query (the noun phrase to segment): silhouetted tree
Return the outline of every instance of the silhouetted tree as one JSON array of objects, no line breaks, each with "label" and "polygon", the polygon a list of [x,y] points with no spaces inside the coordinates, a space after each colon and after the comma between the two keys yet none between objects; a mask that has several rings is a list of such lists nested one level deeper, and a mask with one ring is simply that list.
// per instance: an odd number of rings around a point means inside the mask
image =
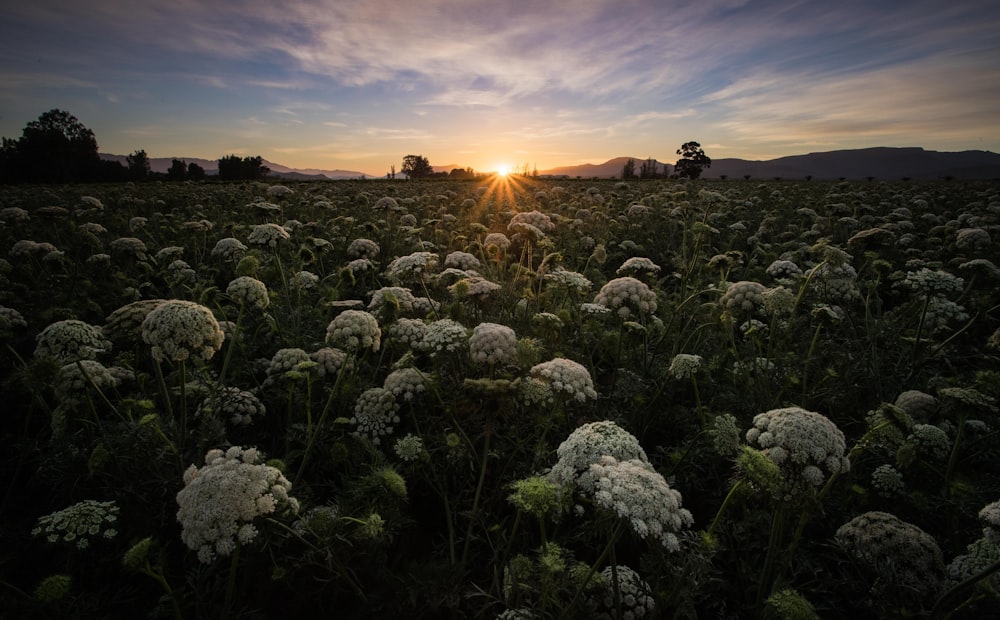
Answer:
[{"label": "silhouetted tree", "polygon": [[632,179],[636,177],[635,165],[635,161],[633,158],[629,158],[626,162],[623,168],[621,176],[622,180],[627,180]]},{"label": "silhouetted tree", "polygon": [[419,155],[413,155],[412,154],[404,157],[401,169],[400,171],[407,176],[408,179],[421,178],[429,176],[433,173],[433,169],[426,157]]},{"label": "silhouetted tree", "polygon": [[268,167],[263,165],[261,156],[247,157],[240,157],[236,155],[228,155],[218,160],[218,175],[220,180],[259,180],[265,178],[270,171]]},{"label": "silhouetted tree", "polygon": [[181,181],[186,179],[187,175],[187,166],[184,161],[176,159],[172,159],[171,165],[167,172],[167,179],[174,181]]},{"label": "silhouetted tree", "polygon": [[187,169],[187,176],[188,180],[203,180],[206,175],[205,170],[201,166],[194,162],[189,162]]},{"label": "silhouetted tree", "polygon": [[641,165],[640,172],[640,179],[652,179],[659,178],[660,176],[659,168],[656,160],[650,157]]},{"label": "silhouetted tree", "polygon": [[448,176],[454,179],[471,179],[475,178],[475,171],[470,167],[468,168],[455,168],[451,170]]},{"label": "silhouetted tree", "polygon": [[29,122],[24,128],[21,138],[16,141],[4,138],[2,149],[0,177],[9,182],[37,182],[48,183],[79,182],[97,179],[102,171],[95,134],[67,111],[54,109],[42,114],[37,120]]},{"label": "silhouetted tree", "polygon": [[699,178],[703,169],[711,167],[711,160],[705,153],[698,142],[691,141],[683,144],[675,153],[682,157],[675,163],[675,172],[678,177],[685,178],[695,179]]},{"label": "silhouetted tree", "polygon": [[151,170],[151,165],[147,153],[141,149],[127,156],[127,160],[129,175],[132,180],[143,181],[149,178]]}]

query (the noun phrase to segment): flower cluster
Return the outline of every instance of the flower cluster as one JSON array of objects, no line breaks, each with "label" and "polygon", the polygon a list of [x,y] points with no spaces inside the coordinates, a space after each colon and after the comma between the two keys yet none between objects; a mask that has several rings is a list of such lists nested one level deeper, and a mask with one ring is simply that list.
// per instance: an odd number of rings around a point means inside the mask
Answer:
[{"label": "flower cluster", "polygon": [[248,426],[257,418],[261,417],[267,412],[264,404],[251,392],[235,387],[222,387],[220,391],[205,399],[199,408],[199,413],[206,415],[218,414],[227,418],[234,426]]},{"label": "flower cluster", "polygon": [[277,383],[288,378],[287,373],[301,371],[303,363],[309,367],[313,367],[315,363],[311,358],[307,352],[299,348],[285,348],[277,351],[272,357],[266,370],[266,377],[263,385],[268,386]]},{"label": "flower cluster", "polygon": [[378,445],[382,436],[391,435],[394,429],[393,425],[399,423],[399,418],[397,414],[399,407],[392,392],[386,388],[374,387],[366,390],[359,396],[354,408],[354,416],[349,421],[356,426],[355,436],[367,436],[374,444]]},{"label": "flower cluster", "polygon": [[94,359],[98,354],[110,348],[111,343],[105,339],[101,329],[79,320],[67,319],[50,324],[36,336],[36,347],[34,353],[35,357],[47,358],[63,364],[84,360]]},{"label": "flower cluster", "polygon": [[590,472],[590,466],[600,461],[602,456],[611,456],[621,461],[637,459],[647,462],[648,458],[635,436],[611,421],[600,421],[582,425],[576,429],[557,448],[557,461],[547,475],[550,480],[563,487],[575,487],[586,494],[591,494],[596,490],[594,477]]},{"label": "flower cluster", "polygon": [[459,323],[451,319],[441,319],[426,325],[424,336],[415,348],[433,355],[440,353],[453,353],[467,346],[468,334],[466,328]]},{"label": "flower cluster", "polygon": [[387,330],[389,338],[393,340],[401,343],[410,348],[418,348],[419,344],[423,339],[427,331],[427,324],[418,319],[399,318],[390,325]]},{"label": "flower cluster", "polygon": [[301,291],[314,289],[316,287],[320,280],[319,276],[309,271],[301,270],[293,274],[290,280],[291,286],[295,289]]},{"label": "flower cluster", "polygon": [[219,449],[209,450],[205,457],[205,464],[201,469],[192,464],[184,473],[184,488],[175,496],[179,507],[176,518],[182,527],[181,539],[189,548],[196,551],[201,562],[210,564],[216,556],[229,556],[239,544],[249,544],[259,533],[253,522],[257,517],[274,513],[280,508],[288,507],[292,512],[298,511],[298,501],[288,495],[292,485],[277,468],[260,463],[261,456],[256,449],[233,446],[224,452]]},{"label": "flower cluster", "polygon": [[528,212],[521,212],[513,216],[508,224],[508,231],[519,231],[519,224],[526,224],[535,228],[544,233],[551,231],[556,227],[549,216],[536,210]]},{"label": "flower cluster", "polygon": [[513,329],[504,325],[485,322],[477,325],[469,339],[470,356],[473,362],[493,366],[503,365],[512,362],[516,353],[517,338]]},{"label": "flower cluster", "polygon": [[548,383],[552,391],[556,393],[564,393],[567,397],[582,403],[588,400],[596,400],[597,396],[589,370],[577,362],[564,358],[556,358],[533,366],[529,372],[530,376],[538,380]]},{"label": "flower cluster", "polygon": [[781,468],[788,483],[794,487],[802,482],[807,486],[817,487],[823,484],[825,477],[824,470],[831,475],[848,471],[851,464],[845,454],[845,441],[843,433],[825,416],[795,406],[771,410],[755,416],[752,428],[747,431],[746,438],[749,444],[762,450],[767,457]]},{"label": "flower cluster", "polygon": [[984,525],[983,534],[985,539],[994,544],[1000,545],[1000,500],[989,504],[982,508],[978,515],[980,522]]},{"label": "flower cluster", "polygon": [[905,411],[913,420],[928,421],[936,411],[938,406],[937,399],[933,396],[924,392],[916,390],[910,390],[900,393],[897,397],[894,404]]},{"label": "flower cluster", "polygon": [[430,252],[423,251],[413,253],[395,258],[386,268],[385,275],[393,282],[397,284],[403,284],[410,281],[419,281],[427,274],[436,268],[438,263],[438,256]]},{"label": "flower cluster", "polygon": [[405,462],[415,462],[421,459],[426,454],[423,439],[417,435],[412,434],[409,434],[397,440],[394,446],[394,451],[397,456]]},{"label": "flower cluster", "polygon": [[[636,571],[625,565],[618,565],[612,569],[610,565],[601,571],[597,591],[590,594],[587,600],[588,606],[594,617],[603,620],[630,620],[653,617],[656,602],[649,586]],[[617,589],[621,606],[620,611],[616,602],[614,578],[617,573]]]},{"label": "flower cluster", "polygon": [[316,374],[320,377],[336,377],[345,366],[345,361],[350,369],[351,367],[347,353],[339,349],[328,347],[323,347],[309,354],[309,358],[318,365],[315,368]]},{"label": "flower cluster", "polygon": [[483,247],[488,248],[493,247],[501,251],[504,251],[508,249],[510,245],[510,240],[504,233],[488,233],[482,243]]},{"label": "flower cluster", "polygon": [[700,355],[692,354],[682,354],[674,355],[668,370],[668,374],[677,379],[685,379],[695,376],[701,368],[703,363],[703,359]]},{"label": "flower cluster", "polygon": [[940,460],[946,457],[951,449],[951,441],[946,432],[937,426],[926,424],[915,424],[910,435],[906,439],[903,445],[914,450],[916,454],[927,457],[933,460]]},{"label": "flower cluster", "polygon": [[626,519],[635,533],[644,539],[651,536],[671,551],[679,551],[679,545],[675,532],[693,523],[693,517],[688,510],[681,508],[681,494],[669,486],[664,478],[644,459],[619,460],[612,456],[604,455],[588,469],[594,484],[593,500],[596,505],[615,513],[619,518]]},{"label": "flower cluster", "polygon": [[778,259],[774,261],[766,268],[765,273],[770,277],[779,282],[794,281],[803,273],[801,268],[795,263],[789,260]]},{"label": "flower cluster", "polygon": [[955,244],[957,248],[976,250],[989,248],[992,242],[988,231],[981,228],[961,228],[956,234]]},{"label": "flower cluster", "polygon": [[761,298],[764,309],[768,314],[779,315],[790,315],[795,307],[796,297],[794,293],[789,289],[783,286],[776,287],[767,289],[761,293]]},{"label": "flower cluster", "polygon": [[115,501],[84,500],[59,511],[40,517],[36,526],[32,531],[33,536],[44,536],[48,542],[65,542],[74,544],[79,550],[87,549],[94,538],[112,539],[118,534],[114,526],[118,519],[119,509]]},{"label": "flower cluster", "polygon": [[763,293],[767,290],[764,285],[753,281],[741,281],[729,284],[719,302],[729,314],[735,316],[740,316],[752,313],[757,309],[763,306]]},{"label": "flower cluster", "polygon": [[289,232],[281,226],[273,223],[267,223],[263,224],[255,225],[247,239],[247,243],[251,245],[273,248],[277,247],[278,243],[290,238]]},{"label": "flower cluster", "polygon": [[[37,242],[27,239],[16,241],[9,251],[9,255],[13,257],[27,257],[35,255],[46,255],[57,251],[56,247],[50,243],[46,242]],[[111,246],[114,247],[114,241]]]},{"label": "flower cluster", "polygon": [[132,258],[136,260],[146,260],[147,247],[143,241],[137,238],[131,237],[122,237],[116,239],[111,242],[110,247],[112,253],[121,256]]},{"label": "flower cluster", "polygon": [[544,273],[544,279],[550,286],[554,286],[564,290],[573,292],[581,295],[586,294],[590,291],[593,285],[591,281],[582,274],[574,271],[569,271],[560,267]]},{"label": "flower cluster", "polygon": [[345,310],[334,318],[328,325],[325,338],[325,343],[341,348],[350,353],[355,353],[369,349],[373,351],[378,351],[381,343],[381,331],[375,317],[367,312],[356,310]]},{"label": "flower cluster", "polygon": [[444,262],[444,267],[449,268],[453,268],[463,270],[473,270],[481,267],[480,261],[473,255],[469,253],[460,251],[453,251],[446,256]]},{"label": "flower cluster", "polygon": [[347,248],[346,252],[348,257],[354,259],[373,259],[377,257],[380,252],[380,248],[377,243],[369,239],[362,238],[352,240]]},{"label": "flower cluster", "polygon": [[823,300],[833,303],[848,303],[860,299],[861,295],[857,285],[857,273],[853,266],[847,263],[836,265],[829,262],[824,262],[811,270],[812,285]]},{"label": "flower cluster", "polygon": [[108,316],[102,329],[104,335],[117,343],[130,343],[141,340],[141,330],[142,324],[148,314],[165,300],[159,299],[133,301],[117,309]]},{"label": "flower cluster", "polygon": [[68,404],[80,402],[88,390],[93,386],[102,392],[113,388],[119,384],[118,378],[103,365],[95,360],[79,360],[61,366],[56,379],[55,392],[58,399],[62,402]]},{"label": "flower cluster", "polygon": [[407,288],[393,286],[380,288],[374,291],[367,306],[367,311],[382,320],[396,316],[413,313],[414,294]]},{"label": "flower cluster", "polygon": [[226,293],[240,305],[261,310],[267,307],[270,303],[266,285],[260,280],[247,276],[240,276],[231,281],[227,287]]},{"label": "flower cluster", "polygon": [[401,368],[390,373],[385,379],[382,386],[396,397],[406,401],[412,401],[416,395],[425,391],[426,387],[426,380],[423,374],[415,368],[409,367],[405,368]]},{"label": "flower cluster", "polygon": [[0,306],[0,338],[10,337],[16,329],[22,329],[27,327],[27,323],[22,314],[14,308],[9,308],[4,306]]},{"label": "flower cluster", "polygon": [[224,335],[218,322],[208,308],[193,302],[182,300],[168,300],[159,304],[148,313],[141,326],[142,340],[152,346],[152,355],[158,362],[166,358],[173,361],[184,361],[193,355],[209,360],[222,346]]},{"label": "flower cluster", "polygon": [[924,329],[932,333],[936,333],[947,330],[950,324],[959,323],[969,320],[969,315],[962,306],[937,294],[929,298],[925,307],[923,321]]},{"label": "flower cluster", "polygon": [[448,287],[450,293],[460,299],[465,297],[469,297],[479,301],[485,301],[487,297],[501,289],[501,286],[492,281],[477,275],[473,275],[460,280]]},{"label": "flower cluster", "polygon": [[872,511],[858,516],[841,526],[835,534],[835,540],[847,553],[876,574],[888,589],[911,596],[932,597],[938,592],[943,581],[945,569],[941,550],[933,537],[916,526],[901,520],[896,516],[886,512]]},{"label": "flower cluster", "polygon": [[894,497],[902,493],[905,488],[905,484],[902,475],[896,468],[888,464],[884,464],[879,466],[872,472],[871,479],[872,486],[880,496],[888,498]]},{"label": "flower cluster", "polygon": [[962,278],[941,270],[933,270],[926,268],[921,268],[920,270],[907,272],[905,279],[901,281],[901,285],[911,291],[927,295],[942,295],[947,296],[961,294],[965,282]]},{"label": "flower cluster", "polygon": [[629,320],[637,315],[641,317],[655,312],[657,308],[656,295],[646,284],[632,277],[626,276],[614,279],[605,284],[595,297],[593,303],[604,306],[614,311],[622,320]]},{"label": "flower cluster", "polygon": [[658,274],[661,270],[660,266],[654,263],[651,259],[644,257],[630,257],[616,270],[616,275],[621,276],[635,276],[643,274],[647,274],[654,275]]}]

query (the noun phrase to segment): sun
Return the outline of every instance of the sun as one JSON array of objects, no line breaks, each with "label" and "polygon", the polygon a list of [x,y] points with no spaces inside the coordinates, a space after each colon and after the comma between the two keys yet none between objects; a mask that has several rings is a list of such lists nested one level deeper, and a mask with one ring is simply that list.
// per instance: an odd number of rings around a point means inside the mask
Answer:
[{"label": "sun", "polygon": [[505,164],[500,164],[497,168],[496,172],[498,176],[504,177],[508,175],[510,171],[509,167]]}]

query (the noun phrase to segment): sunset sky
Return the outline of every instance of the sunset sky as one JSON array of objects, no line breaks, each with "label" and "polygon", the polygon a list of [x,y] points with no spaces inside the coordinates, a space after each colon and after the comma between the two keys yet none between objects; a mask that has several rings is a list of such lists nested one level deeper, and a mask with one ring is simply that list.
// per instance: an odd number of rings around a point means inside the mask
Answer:
[{"label": "sunset sky", "polygon": [[769,159],[785,155],[871,146],[920,146],[935,150],[1000,150],[1000,3],[965,0],[774,0],[569,0],[565,2],[450,0],[294,0],[34,1],[8,4],[0,21],[0,135],[18,138],[25,124],[51,108],[67,109],[95,133],[102,152],[124,154],[142,148],[152,157],[254,155],[295,168],[344,169],[382,176],[408,153],[424,154],[433,165],[457,164],[484,171],[521,163],[543,168],[604,161],[617,156],[652,157],[673,163],[680,143],[696,139],[712,158]]}]

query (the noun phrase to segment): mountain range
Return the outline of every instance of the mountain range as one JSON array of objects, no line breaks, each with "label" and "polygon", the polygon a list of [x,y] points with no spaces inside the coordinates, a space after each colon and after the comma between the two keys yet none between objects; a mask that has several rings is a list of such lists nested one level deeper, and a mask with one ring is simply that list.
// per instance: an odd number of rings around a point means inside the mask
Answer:
[{"label": "mountain range", "polygon": [[[703,171],[702,178],[803,179],[861,179],[898,180],[904,178],[930,180],[949,178],[962,179],[1000,179],[1000,154],[987,151],[972,150],[956,152],[931,151],[918,147],[876,147],[870,148],[810,153],[761,161],[730,158],[713,159],[711,167]],[[620,178],[627,161],[634,158],[637,174],[647,158],[616,157],[600,164],[586,164],[560,167],[538,171],[539,176],[578,178]],[[310,180],[380,178],[384,176],[349,170],[295,169],[264,159],[273,176],[291,179]],[[217,161],[197,158],[150,158],[151,171],[166,173],[174,159],[198,164],[210,175],[217,172]],[[116,160],[127,166],[125,155],[100,154],[103,159]],[[446,172],[461,165],[434,166],[435,171]],[[660,170],[673,171],[673,165],[656,161]]]}]

